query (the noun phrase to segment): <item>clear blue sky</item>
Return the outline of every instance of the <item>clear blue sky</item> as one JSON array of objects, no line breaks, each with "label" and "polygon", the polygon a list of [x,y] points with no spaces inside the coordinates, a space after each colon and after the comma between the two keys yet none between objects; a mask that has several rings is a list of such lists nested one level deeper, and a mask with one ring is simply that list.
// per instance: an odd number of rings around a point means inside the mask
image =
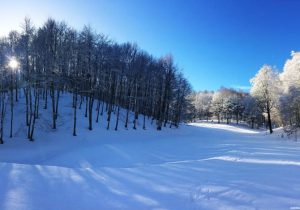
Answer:
[{"label": "clear blue sky", "polygon": [[0,35],[4,35],[11,29],[19,28],[24,16],[29,16],[37,26],[42,24],[49,16],[59,20],[64,20],[72,26],[79,29],[85,24],[90,24],[96,31],[104,33],[119,42],[135,42],[143,49],[156,56],[172,53],[178,66],[182,68],[184,73],[196,91],[205,89],[216,90],[221,86],[234,87],[249,86],[249,80],[264,63],[276,66],[281,69],[286,59],[290,57],[291,50],[300,50],[300,1],[294,0],[262,0],[258,1],[250,0],[146,0],[25,0],[0,0]]}]

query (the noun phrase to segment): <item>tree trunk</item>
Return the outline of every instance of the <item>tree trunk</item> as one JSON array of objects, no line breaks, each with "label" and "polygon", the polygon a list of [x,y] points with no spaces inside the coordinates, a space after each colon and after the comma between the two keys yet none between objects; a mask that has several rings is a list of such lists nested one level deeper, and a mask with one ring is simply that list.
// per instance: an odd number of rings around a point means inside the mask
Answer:
[{"label": "tree trunk", "polygon": [[[13,113],[14,105],[13,90],[13,81],[11,81],[11,113],[10,126],[10,138],[12,138],[13,128],[13,117],[14,111]],[[12,80],[12,74],[11,76],[11,80]]]},{"label": "tree trunk", "polygon": [[119,119],[120,107],[118,104],[117,111],[117,116],[115,128],[116,132],[118,129]]},{"label": "tree trunk", "polygon": [[97,110],[96,124],[97,122],[98,124],[99,120],[100,108],[101,104],[100,99],[98,99]]},{"label": "tree trunk", "polygon": [[77,95],[78,91],[76,87],[74,102],[74,121],[73,132],[73,136],[74,136],[78,135],[76,133],[76,129],[77,115],[77,105],[78,93]]},{"label": "tree trunk", "polygon": [[45,100],[44,109],[47,109],[48,101],[48,92],[46,87],[44,93],[45,91]]},{"label": "tree trunk", "polygon": [[32,120],[32,113],[33,115],[32,106],[32,99],[31,90],[29,87],[29,91],[28,95],[30,103],[29,104],[29,121],[27,134],[27,138],[30,139],[30,135]]},{"label": "tree trunk", "polygon": [[270,106],[268,101],[267,104],[267,110],[268,124],[269,130],[271,135],[273,132],[271,119]]},{"label": "tree trunk", "polygon": [[86,97],[86,106],[85,113],[85,117],[87,117],[88,109],[89,99],[87,95]]},{"label": "tree trunk", "polygon": [[31,116],[33,116],[33,120],[32,122],[30,136],[29,140],[32,141],[33,141],[33,135],[35,127],[35,124],[37,117],[35,113],[36,113],[38,108],[39,94],[39,90],[36,90],[35,93],[34,109],[33,113],[31,113]]},{"label": "tree trunk", "polygon": [[16,88],[15,93],[16,91],[15,98],[16,102],[18,102],[18,83],[17,74],[16,77]]},{"label": "tree trunk", "polygon": [[55,114],[56,119],[57,121],[58,113],[58,109],[59,105],[58,107],[60,95],[60,91],[58,88],[57,93],[56,103]]},{"label": "tree trunk", "polygon": [[52,81],[50,93],[52,101],[52,124],[53,122],[52,127],[54,129],[56,129],[56,115],[55,104],[56,106],[55,99],[55,91],[53,82]]},{"label": "tree trunk", "polygon": [[29,126],[29,107],[28,92],[28,87],[26,88],[24,88],[25,99],[26,103],[26,125]]},{"label": "tree trunk", "polygon": [[127,108],[126,106],[127,110],[126,113],[125,126],[126,130],[128,128],[129,114],[130,109],[131,95],[131,89],[129,84],[128,89],[128,95],[127,93],[128,98],[127,103]]},{"label": "tree trunk", "polygon": [[92,130],[92,119],[93,109],[94,97],[93,95],[95,94],[91,93],[89,100],[89,111],[88,109],[89,113],[89,130]]},{"label": "tree trunk", "polygon": [[1,121],[0,136],[0,143],[3,144],[3,135],[4,121],[6,109],[6,104],[4,100],[5,100],[5,94],[3,93],[1,93],[1,102],[0,100],[1,106]]}]

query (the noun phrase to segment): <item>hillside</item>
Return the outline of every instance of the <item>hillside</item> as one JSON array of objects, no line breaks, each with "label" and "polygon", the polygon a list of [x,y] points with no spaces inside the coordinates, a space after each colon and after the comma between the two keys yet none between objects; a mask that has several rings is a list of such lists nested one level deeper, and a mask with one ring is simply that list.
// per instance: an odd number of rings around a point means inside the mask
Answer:
[{"label": "hillside", "polygon": [[[20,118],[16,121],[14,139],[5,138],[5,144],[0,146],[0,209],[99,209],[256,209],[296,209],[300,207],[300,187],[298,181],[300,174],[300,143],[292,141],[287,141],[276,135],[270,136],[264,132],[224,124],[198,123],[183,125],[178,129],[164,129],[158,132],[147,120],[147,129],[143,130],[140,125],[137,130],[130,129],[126,130],[121,124],[119,131],[107,131],[105,127],[105,117],[101,117],[99,124],[95,124],[93,131],[87,130],[87,121],[84,117],[83,112],[79,112],[78,136],[72,137],[72,114],[71,101],[68,95],[64,95],[61,101],[61,109],[58,121],[60,125],[56,131],[52,130],[47,117],[50,113],[42,112],[40,119],[36,122],[38,127],[34,142],[29,142],[23,135],[27,128],[22,124],[24,115],[19,114]],[[22,113],[21,107],[17,112]]]}]

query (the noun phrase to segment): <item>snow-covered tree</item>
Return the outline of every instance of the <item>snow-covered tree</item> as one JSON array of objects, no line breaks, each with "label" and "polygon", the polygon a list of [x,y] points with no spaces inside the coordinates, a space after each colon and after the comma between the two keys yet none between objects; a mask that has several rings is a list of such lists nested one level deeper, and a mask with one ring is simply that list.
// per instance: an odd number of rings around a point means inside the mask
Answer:
[{"label": "snow-covered tree", "polygon": [[292,58],[287,60],[284,66],[283,72],[279,75],[282,82],[282,86],[283,92],[282,96],[280,98],[280,110],[281,116],[283,123],[286,127],[286,131],[297,130],[300,126],[300,52],[292,52],[291,54]]},{"label": "snow-covered tree", "polygon": [[197,118],[201,119],[205,119],[208,120],[211,115],[211,112],[210,112],[213,95],[213,92],[205,91],[201,91],[199,92],[195,92],[193,95],[193,104],[195,108],[196,112]]},{"label": "snow-covered tree", "polygon": [[222,115],[224,103],[224,96],[222,90],[218,90],[220,91],[217,91],[213,94],[211,108],[211,112],[217,117],[218,121],[218,123],[220,123]]},{"label": "snow-covered tree", "polygon": [[256,124],[258,128],[261,125],[263,116],[262,110],[261,110],[259,105],[257,104],[257,100],[250,95],[248,95],[243,98],[243,105],[244,109],[243,114],[244,119],[246,120],[253,130],[255,124]]},{"label": "snow-covered tree", "polygon": [[240,119],[241,119],[245,108],[244,102],[244,98],[245,98],[247,94],[245,93],[233,90],[232,91],[230,98],[231,108],[232,113],[234,116],[236,120],[237,125],[238,124]]},{"label": "snow-covered tree", "polygon": [[285,92],[288,92],[290,87],[299,88],[300,90],[300,52],[293,52],[293,50],[291,54],[292,58],[287,60],[284,66],[283,71],[280,75],[280,78],[282,82],[283,88]]},{"label": "snow-covered tree", "polygon": [[252,86],[250,92],[253,97],[257,100],[258,104],[261,108],[267,115],[267,116],[268,127],[271,134],[273,132],[272,125],[272,121],[271,112],[275,109],[278,102],[279,90],[280,82],[278,73],[270,66],[268,65],[264,65],[258,72],[250,81]]},{"label": "snow-covered tree", "polygon": [[226,119],[226,122],[229,123],[231,119],[235,119],[238,124],[240,119],[241,119],[244,108],[243,99],[244,98],[246,94],[242,92],[237,91],[233,89],[225,88],[224,87],[214,93],[212,100],[211,106],[211,110],[218,119],[218,123],[222,119]]}]

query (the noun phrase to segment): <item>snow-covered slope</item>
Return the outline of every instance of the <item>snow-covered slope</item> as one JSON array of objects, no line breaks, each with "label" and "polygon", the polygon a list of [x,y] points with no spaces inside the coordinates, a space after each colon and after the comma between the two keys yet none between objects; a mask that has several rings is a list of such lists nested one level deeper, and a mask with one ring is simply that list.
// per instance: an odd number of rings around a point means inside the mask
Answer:
[{"label": "snow-covered slope", "polygon": [[[147,130],[137,129],[124,130],[121,123],[119,131],[105,130],[105,118],[101,118],[100,125],[95,124],[94,131],[87,131],[87,120],[83,117],[83,113],[79,111],[78,137],[72,137],[72,111],[69,99],[63,99],[63,107],[59,121],[60,125],[57,131],[52,131],[47,123],[47,113],[43,112],[41,118],[37,124],[38,128],[34,142],[27,141],[24,137],[25,128],[16,124],[15,138],[11,139],[7,138],[5,144],[0,146],[0,209],[26,209],[30,210],[47,209],[162,209],[177,210],[191,209],[300,209],[300,147],[299,143],[282,139],[276,135],[271,136],[266,133],[235,126],[206,123],[198,123],[187,125],[183,125],[178,129],[165,129],[158,133],[148,120]],[[19,109],[20,114],[19,125],[22,120],[23,115]]]}]

